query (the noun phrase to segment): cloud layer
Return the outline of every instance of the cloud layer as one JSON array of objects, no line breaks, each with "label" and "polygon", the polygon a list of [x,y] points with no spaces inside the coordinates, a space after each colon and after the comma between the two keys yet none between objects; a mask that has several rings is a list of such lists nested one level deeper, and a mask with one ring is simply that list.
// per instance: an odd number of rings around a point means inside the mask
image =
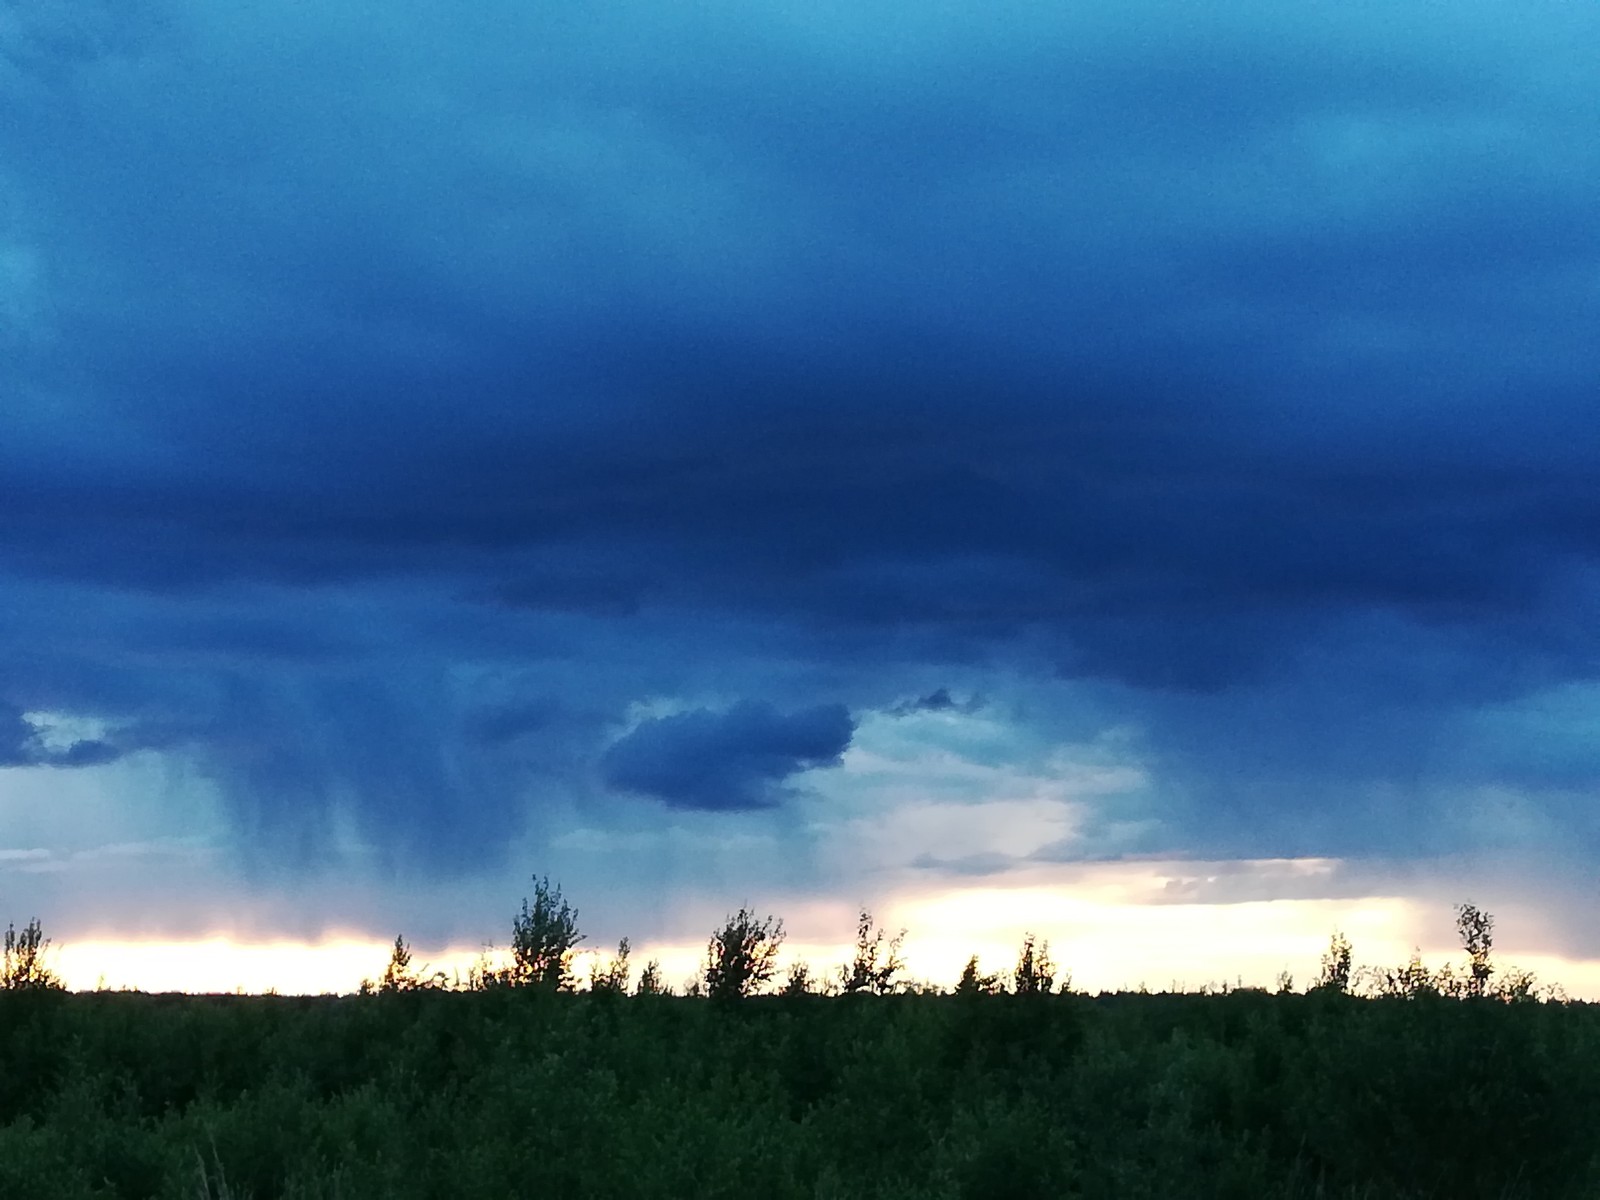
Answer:
[{"label": "cloud layer", "polygon": [[[1596,14],[1575,5],[1190,6],[1144,0],[1109,13],[885,5],[613,5],[571,16],[494,2],[465,13],[348,3],[225,16],[184,0],[113,5],[39,3],[1,17],[0,287],[0,763],[18,769],[154,754],[220,797],[241,856],[271,871],[350,859],[371,870],[475,872],[519,837],[546,839],[568,824],[646,828],[681,813],[780,812],[829,787],[858,720],[876,711],[1002,715],[1009,731],[998,758],[1120,727],[1150,786],[1082,825],[1079,853],[1422,855],[1513,844],[1592,861],[1600,836],[1588,802],[1600,765],[1583,731],[1595,713],[1600,342]],[[106,734],[47,751],[22,712],[99,722]]]}]

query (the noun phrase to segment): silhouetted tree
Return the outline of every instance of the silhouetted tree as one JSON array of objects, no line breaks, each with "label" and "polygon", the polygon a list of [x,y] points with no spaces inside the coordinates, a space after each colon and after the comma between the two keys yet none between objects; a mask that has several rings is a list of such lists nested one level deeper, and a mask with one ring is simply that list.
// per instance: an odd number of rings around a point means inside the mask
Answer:
[{"label": "silhouetted tree", "polygon": [[964,967],[955,989],[955,994],[966,996],[996,993],[999,989],[999,978],[997,974],[981,974],[978,967],[978,955],[972,955]]},{"label": "silhouetted tree", "polygon": [[731,1001],[751,995],[771,980],[776,970],[776,959],[784,937],[782,921],[769,916],[759,921],[747,908],[741,908],[737,913],[729,917],[722,928],[714,933],[708,944],[704,981],[706,994],[714,1000]]},{"label": "silhouetted tree", "polygon": [[1399,967],[1377,971],[1372,977],[1375,990],[1381,995],[1415,1000],[1421,997],[1454,994],[1457,984],[1448,965],[1436,973],[1429,970],[1421,959],[1420,949],[1415,949],[1407,963]]},{"label": "silhouetted tree", "polygon": [[1488,995],[1490,979],[1494,969],[1491,960],[1494,918],[1470,903],[1463,903],[1457,906],[1457,929],[1469,958],[1468,975],[1463,984],[1465,995],[1471,998],[1482,998]]},{"label": "silhouetted tree", "polygon": [[16,991],[29,990],[64,990],[64,984],[56,974],[44,964],[44,956],[50,945],[49,939],[44,938],[39,920],[35,918],[18,934],[13,925],[9,925],[4,937],[3,959],[0,959],[0,989]]},{"label": "silhouetted tree", "polygon": [[520,913],[514,917],[511,947],[513,962],[506,981],[514,986],[541,986],[557,990],[570,990],[572,983],[570,960],[576,946],[584,940],[577,927],[577,912],[564,900],[559,886],[552,886],[546,877],[535,878],[533,905],[524,898]]},{"label": "silhouetted tree", "polygon": [[669,994],[669,989],[664,982],[659,959],[652,958],[645,964],[633,993],[638,996]]},{"label": "silhouetted tree", "polygon": [[879,995],[889,994],[895,989],[894,976],[905,967],[899,951],[908,932],[904,929],[890,940],[882,928],[874,929],[871,913],[863,907],[860,911],[853,961],[840,968],[841,988],[846,995],[867,992]]},{"label": "silhouetted tree", "polygon": [[1534,1001],[1541,999],[1541,992],[1553,998],[1559,997],[1560,989],[1540,989],[1534,972],[1513,966],[1500,970],[1500,978],[1493,990],[1494,997],[1507,1002]]},{"label": "silhouetted tree", "polygon": [[402,935],[397,935],[389,963],[380,982],[380,990],[391,992],[409,989],[413,978],[411,970],[411,950]]},{"label": "silhouetted tree", "polygon": [[397,935],[388,965],[376,985],[370,980],[363,980],[360,991],[364,994],[377,993],[390,994],[442,986],[444,981],[443,973],[439,972],[430,977],[425,978],[412,969],[412,953],[402,935]]},{"label": "silhouetted tree", "polygon": [[1051,993],[1055,978],[1055,965],[1049,956],[1047,940],[1037,943],[1033,933],[1026,933],[1019,951],[1018,963],[1013,973],[1015,995],[1038,995]]},{"label": "silhouetted tree", "polygon": [[511,981],[511,969],[501,969],[494,966],[492,955],[493,947],[486,945],[480,952],[475,962],[468,967],[467,988],[473,991],[482,991],[509,985]]},{"label": "silhouetted tree", "polygon": [[813,978],[809,964],[803,961],[797,961],[790,966],[781,994],[788,996],[795,996],[811,994],[815,990]]},{"label": "silhouetted tree", "polygon": [[598,993],[626,994],[631,974],[629,939],[625,937],[620,940],[616,953],[603,968],[597,961],[592,970],[590,979],[591,990]]},{"label": "silhouetted tree", "polygon": [[1351,985],[1353,952],[1351,943],[1342,932],[1335,930],[1331,936],[1329,948],[1322,956],[1320,973],[1314,988],[1348,994]]}]

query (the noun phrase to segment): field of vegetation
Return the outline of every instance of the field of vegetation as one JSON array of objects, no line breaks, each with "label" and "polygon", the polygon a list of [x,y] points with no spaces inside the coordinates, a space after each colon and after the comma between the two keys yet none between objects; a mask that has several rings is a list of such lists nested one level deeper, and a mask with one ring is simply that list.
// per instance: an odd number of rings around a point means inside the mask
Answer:
[{"label": "field of vegetation", "polygon": [[580,988],[569,972],[577,915],[542,880],[513,923],[512,964],[451,987],[412,965],[402,939],[385,974],[355,995],[310,997],[65,993],[48,973],[38,923],[8,935],[0,1011],[0,1198],[227,1198],[788,1197],[1241,1197],[1597,1197],[1600,1186],[1600,1006],[1564,1002],[1515,979],[1502,986],[1488,956],[1492,921],[1467,905],[1457,912],[1469,958],[1461,974],[1408,967],[1353,978],[1348,944],[1336,936],[1310,990],[1085,996],[1057,986],[1047,946],[1028,940],[1004,980],[967,971],[953,992],[901,984],[897,944],[862,915],[855,959],[821,981],[801,967],[775,979],[781,924],[741,910],[710,938],[704,972],[688,995],[669,993],[648,968],[634,983],[624,947]]}]

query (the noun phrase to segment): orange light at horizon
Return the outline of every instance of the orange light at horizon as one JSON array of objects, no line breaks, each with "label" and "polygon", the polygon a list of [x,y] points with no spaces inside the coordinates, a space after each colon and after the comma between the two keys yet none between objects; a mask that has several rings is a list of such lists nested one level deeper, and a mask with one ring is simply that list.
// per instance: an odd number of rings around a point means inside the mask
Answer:
[{"label": "orange light at horizon", "polygon": [[[1153,864],[1119,864],[1119,869],[1071,886],[993,886],[910,894],[886,901],[876,913],[879,925],[892,933],[905,926],[905,978],[950,987],[974,953],[985,971],[1009,974],[1024,932],[1049,940],[1052,957],[1076,989],[1094,992],[1148,987],[1152,990],[1236,983],[1272,987],[1285,971],[1301,989],[1313,980],[1332,929],[1341,928],[1353,941],[1357,965],[1399,965],[1419,943],[1429,964],[1461,958],[1458,948],[1423,936],[1439,926],[1432,904],[1413,898],[1254,900],[1236,903],[1150,903],[1148,880],[1162,878]],[[51,965],[74,990],[130,988],[148,992],[325,994],[356,992],[363,980],[380,978],[394,942],[353,934],[315,942],[245,942],[221,935],[192,940],[132,941],[104,938],[67,942],[51,950]],[[799,919],[779,961],[782,969],[802,958],[811,965],[814,980],[828,979],[852,955],[851,943],[828,936],[836,922],[820,906]],[[1600,998],[1600,962],[1543,954],[1519,954],[1508,944],[1497,960],[1535,971],[1540,983],[1560,983],[1572,998]],[[659,959],[665,983],[677,990],[700,973],[708,932],[696,938],[637,944],[631,951],[634,979],[649,959]],[[464,982],[483,959],[482,948],[412,946],[413,968]],[[578,986],[585,986],[594,963],[610,961],[609,950],[586,946],[574,958]],[[489,960],[497,967],[506,961],[503,949]]]}]

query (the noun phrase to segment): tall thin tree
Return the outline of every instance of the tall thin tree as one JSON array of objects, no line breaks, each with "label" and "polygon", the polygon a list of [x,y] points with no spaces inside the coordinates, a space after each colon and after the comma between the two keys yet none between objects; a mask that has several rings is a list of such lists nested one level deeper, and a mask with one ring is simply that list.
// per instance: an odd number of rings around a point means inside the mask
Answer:
[{"label": "tall thin tree", "polygon": [[1468,901],[1457,906],[1457,928],[1468,957],[1469,972],[1464,989],[1468,998],[1481,998],[1489,994],[1490,980],[1494,970],[1491,958],[1494,918]]}]

